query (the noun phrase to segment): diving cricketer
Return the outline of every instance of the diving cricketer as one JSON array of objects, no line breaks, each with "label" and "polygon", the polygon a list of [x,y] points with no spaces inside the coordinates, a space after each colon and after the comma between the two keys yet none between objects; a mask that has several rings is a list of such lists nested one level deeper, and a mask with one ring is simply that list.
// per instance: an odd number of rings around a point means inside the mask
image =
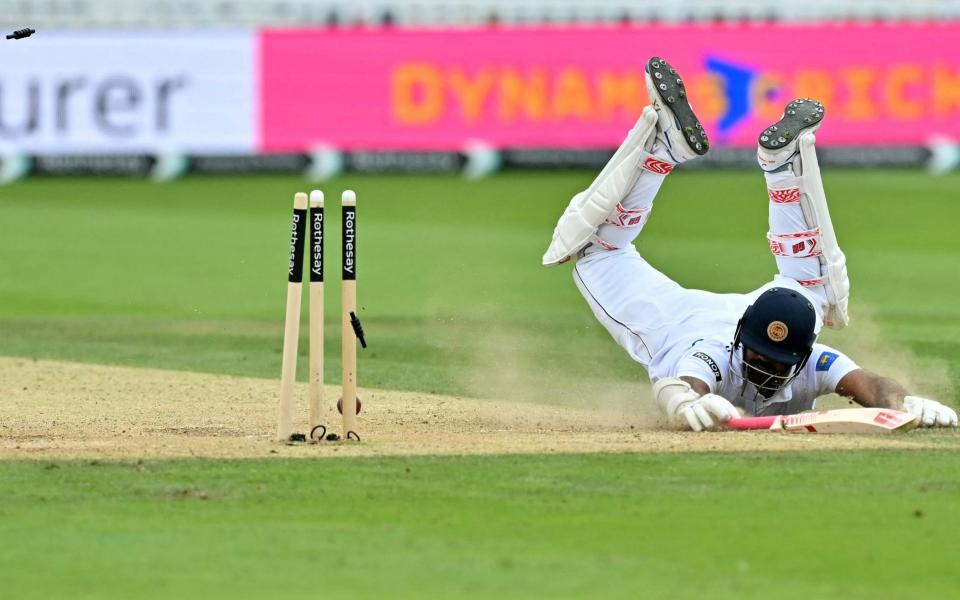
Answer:
[{"label": "diving cricketer", "polygon": [[845,260],[832,225],[815,150],[815,134],[824,119],[825,107],[814,99],[800,98],[788,102],[781,119],[759,133],[757,158],[767,183],[769,218],[768,244],[780,271],[771,282],[747,294],[720,294],[683,287],[649,264],[632,244],[646,224],[660,186],[678,164],[703,156],[709,149],[708,137],[689,103],[680,73],[656,56],[646,63],[646,82],[651,102],[617,151],[588,188],[574,196],[558,222],[542,263],[549,266],[574,259],[573,280],[598,320],[633,360],[647,367],[656,404],[671,425],[695,431],[716,428],[732,417],[793,414],[814,408],[817,397],[835,392],[863,406],[901,409],[917,415],[924,427],[957,427],[957,412],[938,401],[913,395],[898,382],[861,367],[841,351],[816,341],[822,325],[840,329],[848,324],[849,284]]}]

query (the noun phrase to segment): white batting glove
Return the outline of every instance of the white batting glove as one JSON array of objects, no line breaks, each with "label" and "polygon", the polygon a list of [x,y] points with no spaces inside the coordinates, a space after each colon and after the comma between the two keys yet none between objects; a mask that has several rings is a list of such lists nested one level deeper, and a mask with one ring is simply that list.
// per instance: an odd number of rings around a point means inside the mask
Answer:
[{"label": "white batting glove", "polygon": [[693,431],[697,432],[714,428],[717,422],[724,423],[730,419],[741,416],[734,405],[724,398],[715,394],[705,394],[681,406],[679,412]]},{"label": "white batting glove", "polygon": [[920,425],[923,427],[958,427],[958,415],[954,410],[934,400],[915,396],[906,396],[903,401],[904,409],[920,418]]},{"label": "white batting glove", "polygon": [[715,427],[718,422],[722,423],[740,415],[736,407],[723,397],[710,393],[700,396],[684,381],[674,378],[660,379],[654,386],[653,390],[656,402],[671,424],[698,432]]}]

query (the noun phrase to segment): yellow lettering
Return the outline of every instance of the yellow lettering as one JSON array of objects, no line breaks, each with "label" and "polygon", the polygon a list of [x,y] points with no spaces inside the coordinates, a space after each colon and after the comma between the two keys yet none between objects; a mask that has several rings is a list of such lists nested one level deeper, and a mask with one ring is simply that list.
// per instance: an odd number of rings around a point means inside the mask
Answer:
[{"label": "yellow lettering", "polygon": [[603,71],[599,76],[598,86],[597,111],[599,118],[609,121],[619,113],[631,118],[637,118],[642,111],[646,99],[644,78],[642,74],[633,73],[617,74]]},{"label": "yellow lettering", "polygon": [[708,73],[704,73],[698,76],[694,76],[686,85],[691,103],[696,109],[697,115],[702,122],[714,122],[720,119],[727,109],[727,104],[724,92],[724,86],[722,80],[716,76]]},{"label": "yellow lettering", "polygon": [[547,110],[547,77],[544,71],[537,69],[528,75],[524,76],[512,70],[505,71],[500,80],[500,98],[499,115],[506,120],[515,120],[521,112],[527,117],[535,121],[544,120]]},{"label": "yellow lettering", "polygon": [[876,108],[870,96],[871,87],[876,79],[876,71],[872,68],[866,67],[850,68],[843,71],[843,79],[847,89],[848,95],[843,111],[844,116],[850,120],[868,120],[876,118],[877,114]]},{"label": "yellow lettering", "polygon": [[403,124],[410,125],[426,124],[436,121],[442,113],[444,108],[443,82],[440,73],[431,65],[423,63],[414,63],[400,66],[392,73],[391,90],[391,103],[393,114],[396,120]]},{"label": "yellow lettering", "polygon": [[936,116],[946,116],[955,112],[960,112],[960,72],[953,72],[946,64],[937,64],[933,71],[933,111]]},{"label": "yellow lettering", "polygon": [[568,68],[561,71],[557,76],[553,92],[552,107],[554,116],[561,119],[571,117],[586,119],[590,116],[592,105],[591,96],[588,82],[583,72],[574,68]]},{"label": "yellow lettering", "polygon": [[466,121],[475,122],[481,118],[484,106],[495,80],[494,74],[488,70],[482,70],[472,79],[459,69],[455,69],[450,75],[450,83],[453,94],[459,102],[463,117]]},{"label": "yellow lettering", "polygon": [[772,123],[781,117],[785,103],[783,99],[784,94],[778,93],[783,87],[782,79],[775,73],[764,73],[755,80],[752,91],[752,99],[755,117],[764,123]]},{"label": "yellow lettering", "polygon": [[919,67],[902,65],[892,68],[886,77],[883,88],[885,102],[889,112],[893,117],[901,119],[919,119],[923,114],[923,105],[915,99],[911,100],[906,97],[905,88],[909,85],[919,83],[922,79],[922,72]]},{"label": "yellow lettering", "polygon": [[794,91],[791,97],[807,97],[821,102],[828,112],[833,105],[835,92],[835,84],[829,73],[821,70],[810,69],[797,72],[794,79]]}]

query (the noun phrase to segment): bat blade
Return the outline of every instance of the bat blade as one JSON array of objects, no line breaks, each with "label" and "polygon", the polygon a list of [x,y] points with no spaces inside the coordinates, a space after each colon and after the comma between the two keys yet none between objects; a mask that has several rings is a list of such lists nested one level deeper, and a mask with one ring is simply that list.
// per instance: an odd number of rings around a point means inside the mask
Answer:
[{"label": "bat blade", "polygon": [[803,413],[792,415],[764,417],[748,417],[732,419],[727,423],[730,428],[742,430],[761,430],[782,431],[794,433],[888,433],[908,431],[915,428],[919,423],[917,416],[909,413],[889,409],[867,408],[853,408]]}]

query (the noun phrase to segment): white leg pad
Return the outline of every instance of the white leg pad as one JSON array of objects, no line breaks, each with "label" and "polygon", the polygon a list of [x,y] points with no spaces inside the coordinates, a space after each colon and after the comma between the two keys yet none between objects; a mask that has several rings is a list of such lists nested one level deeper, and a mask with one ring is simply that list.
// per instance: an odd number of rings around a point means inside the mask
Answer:
[{"label": "white leg pad", "polygon": [[805,215],[820,229],[821,251],[820,258],[825,278],[824,287],[828,301],[823,320],[827,326],[837,329],[842,328],[849,324],[848,304],[850,287],[846,265],[845,256],[838,243],[829,212],[815,149],[815,135],[812,133],[801,136],[800,147],[802,171],[801,178],[801,206]]},{"label": "white leg pad", "polygon": [[[828,208],[815,150],[815,137],[812,132],[802,135],[799,141],[799,161],[793,161],[794,172],[801,171],[797,176],[781,180],[769,187],[771,222],[771,231],[768,235],[768,242],[781,270],[781,274],[795,279],[815,296],[823,299],[823,317],[825,325],[837,329],[845,327],[849,322],[848,308],[849,284],[844,254],[837,241]],[[799,206],[801,214],[795,214],[796,208],[790,209],[790,205]]]},{"label": "white leg pad", "polygon": [[550,266],[564,262],[588,244],[596,230],[616,208],[617,204],[630,192],[644,168],[660,174],[671,172],[673,165],[656,158],[647,151],[648,142],[652,142],[656,132],[657,114],[653,108],[648,105],[624,141],[604,168],[588,188],[574,196],[556,225],[551,242],[542,259],[543,265]]}]

